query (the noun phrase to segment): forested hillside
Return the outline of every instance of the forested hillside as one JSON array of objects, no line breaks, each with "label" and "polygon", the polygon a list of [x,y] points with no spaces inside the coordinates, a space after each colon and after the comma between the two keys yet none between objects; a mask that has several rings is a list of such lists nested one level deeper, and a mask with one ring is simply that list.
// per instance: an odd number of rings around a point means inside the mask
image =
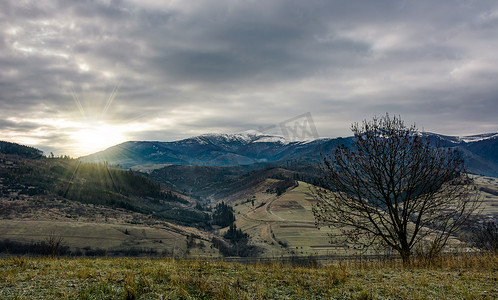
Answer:
[{"label": "forested hillside", "polygon": [[105,163],[83,163],[75,159],[63,158],[48,158],[40,156],[33,158],[25,158],[39,152],[35,149],[25,148],[19,146],[7,144],[0,154],[0,196],[8,198],[18,198],[22,196],[38,196],[43,195],[47,198],[57,198],[89,204],[100,205],[148,214],[156,218],[183,224],[189,224],[204,227],[209,226],[209,215],[195,209],[195,203],[190,203],[187,198],[167,188],[137,172],[113,168]]}]

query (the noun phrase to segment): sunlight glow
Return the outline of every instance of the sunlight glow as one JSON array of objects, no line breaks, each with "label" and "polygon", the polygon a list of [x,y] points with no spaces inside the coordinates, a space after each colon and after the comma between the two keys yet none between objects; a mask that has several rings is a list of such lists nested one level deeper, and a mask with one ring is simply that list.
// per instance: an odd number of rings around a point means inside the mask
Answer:
[{"label": "sunlight glow", "polygon": [[83,63],[84,64],[79,64],[78,66],[80,70],[84,72],[89,71],[89,69],[90,69],[88,65]]},{"label": "sunlight glow", "polygon": [[81,128],[72,133],[71,137],[75,146],[74,151],[82,155],[97,152],[125,141],[124,130],[121,126],[115,126],[107,124],[101,121],[86,124]]},{"label": "sunlight glow", "polygon": [[[144,120],[142,115],[129,119],[121,119],[112,107],[120,85],[116,85],[109,96],[93,95],[87,98],[80,98],[73,90],[71,94],[75,105],[74,111],[64,111],[60,114],[48,117],[35,113],[28,119],[18,116],[12,116],[5,119],[9,122],[21,126],[37,124],[28,130],[5,130],[0,133],[0,139],[17,142],[31,146],[43,145],[50,137],[51,143],[44,150],[46,155],[53,151],[55,155],[68,155],[75,158],[95,153],[130,140],[139,133],[155,130],[159,126],[169,126],[173,122],[168,118],[148,118]],[[39,111],[44,111],[48,109],[42,105]],[[107,100],[105,102],[99,99]]]}]

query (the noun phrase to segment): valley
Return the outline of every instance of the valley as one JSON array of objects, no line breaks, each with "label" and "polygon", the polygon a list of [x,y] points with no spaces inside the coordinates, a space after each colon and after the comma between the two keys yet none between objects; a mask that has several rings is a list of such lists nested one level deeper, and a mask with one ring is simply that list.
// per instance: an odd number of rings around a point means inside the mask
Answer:
[{"label": "valley", "polygon": [[[249,244],[258,248],[257,255],[265,259],[284,256],[298,256],[333,257],[356,254],[350,245],[333,245],[329,243],[330,228],[316,228],[312,208],[315,202],[312,193],[313,185],[320,182],[320,171],[313,162],[317,158],[307,161],[310,150],[303,157],[289,160],[231,166],[144,164],[132,166],[133,172],[107,162],[89,163],[67,158],[40,158],[39,150],[9,145],[14,150],[1,154],[0,161],[0,240],[30,244],[45,242],[51,235],[59,236],[74,255],[140,255],[219,258],[223,256],[213,244],[213,239],[222,236],[229,229],[211,224],[210,217],[217,203],[225,203],[232,207],[236,226],[249,236]],[[473,175],[483,201],[478,223],[498,219],[498,181],[496,177]],[[226,135],[219,139],[211,134],[209,148],[217,147],[236,149],[230,136]],[[278,148],[274,143],[286,145],[284,140],[272,141],[268,144],[256,142],[256,146],[263,145],[265,150]],[[372,250],[361,254],[381,254],[383,250]],[[451,244],[462,246],[458,240],[452,238]],[[205,137],[192,140],[207,143]],[[235,142],[252,143],[240,138]]]},{"label": "valley", "polygon": [[498,299],[498,42],[498,1],[322,1],[203,0],[199,1],[109,0],[65,1],[0,0],[0,300],[69,299],[97,300],[192,299],[242,300],[247,299]]}]

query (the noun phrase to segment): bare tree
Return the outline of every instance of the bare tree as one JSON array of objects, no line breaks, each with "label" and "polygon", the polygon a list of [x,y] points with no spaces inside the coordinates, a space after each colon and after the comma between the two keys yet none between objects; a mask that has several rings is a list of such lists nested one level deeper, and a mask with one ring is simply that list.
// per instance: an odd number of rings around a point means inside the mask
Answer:
[{"label": "bare tree", "polygon": [[455,149],[438,147],[432,144],[430,139],[419,133],[415,126],[406,127],[400,117],[391,117],[387,114],[382,117],[353,124],[354,141],[352,147],[339,146],[333,154],[324,158],[324,182],[330,184],[330,189],[316,189],[314,194],[318,201],[313,210],[317,226],[327,226],[334,229],[330,235],[331,241],[353,244],[364,249],[380,243],[384,244],[398,252],[404,263],[409,263],[415,247],[427,243],[429,255],[439,253],[446,244],[448,240],[476,210],[480,204],[477,192],[473,187],[471,178],[466,174],[462,154]]},{"label": "bare tree", "polygon": [[472,232],[471,241],[474,246],[486,251],[498,253],[498,224],[493,221],[489,221],[482,224],[477,225],[472,228]]},{"label": "bare tree", "polygon": [[50,234],[44,242],[43,240],[41,244],[44,251],[44,252],[52,257],[57,257],[64,254],[68,252],[69,248],[70,247],[66,246],[64,240],[62,236],[55,233],[56,232],[51,232]]}]

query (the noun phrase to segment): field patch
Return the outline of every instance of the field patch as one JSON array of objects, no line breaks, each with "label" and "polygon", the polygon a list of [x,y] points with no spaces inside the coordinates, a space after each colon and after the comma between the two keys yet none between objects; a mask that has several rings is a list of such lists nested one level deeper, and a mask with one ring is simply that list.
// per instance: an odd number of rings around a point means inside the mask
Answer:
[{"label": "field patch", "polygon": [[272,206],[272,211],[291,210],[304,210],[304,208],[301,204],[296,201],[290,200],[292,201],[275,201],[275,202]]},{"label": "field patch", "polygon": [[[173,256],[185,256],[187,251],[186,238],[187,233],[159,226],[150,226],[134,224],[113,224],[71,221],[65,222],[61,221],[31,220],[0,220],[0,239],[28,243],[46,242],[52,235],[62,239],[64,245],[69,247],[72,252],[84,252],[89,249],[107,251],[111,253],[125,253],[131,250],[137,249],[161,255]],[[211,244],[209,240],[203,240],[204,249],[192,249],[188,252],[193,255],[217,257],[220,253],[215,249],[211,249]],[[198,244],[202,241],[197,239]]]},{"label": "field patch", "polygon": [[0,298],[5,299],[200,299],[391,299],[496,299],[498,295],[496,266],[498,262],[496,254],[491,256],[465,258],[451,257],[432,266],[407,268],[402,267],[396,262],[380,262],[344,263],[332,262],[328,266],[306,267],[293,266],[275,261],[270,264],[242,264],[230,262],[197,260],[193,261],[162,259],[157,260],[125,258],[85,259],[72,259],[22,258],[0,259]]}]

